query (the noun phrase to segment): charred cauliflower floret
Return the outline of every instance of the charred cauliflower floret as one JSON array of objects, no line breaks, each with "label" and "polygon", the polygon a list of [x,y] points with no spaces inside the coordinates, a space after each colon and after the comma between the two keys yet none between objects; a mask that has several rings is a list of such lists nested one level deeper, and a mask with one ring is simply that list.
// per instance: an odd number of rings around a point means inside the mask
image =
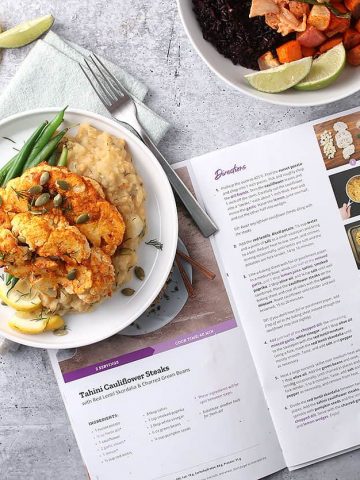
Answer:
[{"label": "charred cauliflower floret", "polygon": [[19,245],[18,240],[11,231],[10,229],[0,228],[0,266],[6,266],[15,263],[19,265],[24,265],[27,261],[29,257],[29,248],[24,246]]},{"label": "charred cauliflower floret", "polygon": [[44,306],[55,309],[62,295],[76,296],[79,303],[79,309],[84,310],[84,304],[91,305],[112,294],[115,284],[115,275],[111,257],[123,240],[125,231],[125,223],[117,208],[107,201],[100,185],[93,180],[71,172],[65,167],[54,167],[44,164],[27,170],[21,177],[9,181],[5,188],[0,189],[0,194],[2,201],[0,208],[0,265],[5,266],[8,272],[20,278],[26,278],[41,291]]}]

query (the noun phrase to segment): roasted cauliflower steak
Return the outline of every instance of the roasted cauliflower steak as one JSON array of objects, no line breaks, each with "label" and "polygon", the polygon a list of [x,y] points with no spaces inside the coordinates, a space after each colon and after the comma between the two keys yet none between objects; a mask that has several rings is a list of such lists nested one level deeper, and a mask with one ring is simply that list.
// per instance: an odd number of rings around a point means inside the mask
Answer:
[{"label": "roasted cauliflower steak", "polygon": [[83,310],[112,294],[115,287],[115,273],[111,258],[123,240],[125,231],[125,224],[122,216],[116,207],[106,200],[102,187],[94,180],[71,172],[65,167],[50,166],[43,162],[38,166],[27,170],[19,177],[9,181],[5,187],[0,189],[0,264],[9,273],[20,278],[25,278],[40,290],[44,306],[55,312],[61,299],[68,296],[73,309]]}]

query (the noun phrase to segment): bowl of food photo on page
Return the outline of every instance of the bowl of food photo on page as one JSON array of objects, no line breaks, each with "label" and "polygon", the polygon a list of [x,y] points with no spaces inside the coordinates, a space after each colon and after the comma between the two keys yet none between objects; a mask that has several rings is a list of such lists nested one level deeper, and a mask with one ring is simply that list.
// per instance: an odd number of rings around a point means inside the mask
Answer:
[{"label": "bowl of food photo on page", "polygon": [[360,0],[339,0],[328,2],[320,0],[177,0],[179,13],[185,30],[193,46],[202,59],[215,74],[229,85],[245,94],[273,104],[302,107],[320,105],[339,100],[351,95],[360,89],[358,65],[360,65]]}]

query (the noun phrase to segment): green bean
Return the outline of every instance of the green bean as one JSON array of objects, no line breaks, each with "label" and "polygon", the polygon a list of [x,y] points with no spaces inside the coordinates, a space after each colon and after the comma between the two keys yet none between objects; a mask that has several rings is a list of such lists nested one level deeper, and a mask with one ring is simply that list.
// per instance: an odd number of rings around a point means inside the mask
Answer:
[{"label": "green bean", "polygon": [[57,165],[58,161],[58,157],[59,157],[57,149],[55,149],[53,153],[50,156],[47,161],[48,165],[53,166]]},{"label": "green bean", "polygon": [[3,183],[5,186],[8,181],[12,179],[21,175],[22,171],[33,148],[37,140],[41,135],[46,128],[48,122],[43,122],[34,132],[31,136],[25,143],[21,150],[17,155],[16,160],[12,162],[12,164],[8,171]]},{"label": "green bean", "polygon": [[58,113],[55,117],[48,125],[41,136],[36,143],[24,167],[24,171],[31,166],[34,166],[33,161],[40,153],[46,146],[56,131],[63,121],[65,111],[67,107],[66,106],[63,110]]},{"label": "green bean", "polygon": [[62,152],[59,160],[57,165],[60,166],[67,166],[68,149],[64,146],[62,150]]},{"label": "green bean", "polygon": [[16,159],[18,154],[17,154],[7,162],[0,170],[0,186],[2,186],[3,182],[4,181],[9,170],[12,164]]},{"label": "green bean", "polygon": [[37,166],[40,163],[47,160],[57,147],[63,137],[67,132],[70,128],[66,128],[63,130],[49,141],[39,153],[32,161],[30,164],[26,164],[26,169],[29,168]]}]

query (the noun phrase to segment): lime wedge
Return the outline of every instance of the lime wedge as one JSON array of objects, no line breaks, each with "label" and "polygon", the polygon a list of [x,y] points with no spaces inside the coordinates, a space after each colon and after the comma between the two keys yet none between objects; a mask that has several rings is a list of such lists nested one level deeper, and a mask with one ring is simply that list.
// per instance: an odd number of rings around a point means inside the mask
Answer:
[{"label": "lime wedge", "polygon": [[344,68],[346,60],[346,52],[342,42],[321,55],[313,61],[309,74],[298,84],[294,87],[299,90],[317,90],[326,87],[335,81],[341,73]]},{"label": "lime wedge", "polygon": [[251,86],[257,90],[269,93],[278,93],[286,90],[292,87],[301,81],[305,77],[307,76],[310,70],[312,62],[312,57],[307,57],[302,59],[281,65],[276,67],[246,75],[245,77]]},{"label": "lime wedge", "polygon": [[0,48],[14,48],[21,47],[30,43],[35,40],[39,37],[51,27],[54,21],[54,17],[51,15],[46,15],[48,16],[39,17],[35,19],[27,21],[16,26],[0,34]]}]

